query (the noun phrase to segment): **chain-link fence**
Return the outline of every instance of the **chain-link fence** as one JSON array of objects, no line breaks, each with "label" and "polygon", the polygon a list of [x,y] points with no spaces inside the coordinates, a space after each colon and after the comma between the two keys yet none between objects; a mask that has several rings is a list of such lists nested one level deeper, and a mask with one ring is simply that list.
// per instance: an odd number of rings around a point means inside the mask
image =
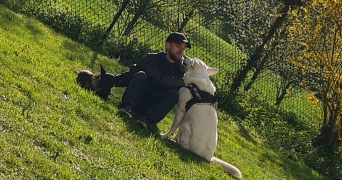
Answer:
[{"label": "chain-link fence", "polygon": [[[159,51],[164,49],[164,42],[167,35],[173,31],[180,31],[185,33],[192,44],[192,48],[186,50],[186,55],[199,58],[205,61],[210,65],[219,69],[219,73],[213,77],[219,94],[227,94],[234,77],[238,71],[244,65],[251,54],[257,54],[256,50],[265,40],[284,6],[276,0],[265,3],[261,1],[239,1],[229,0],[225,1],[209,0],[184,0],[167,0],[163,1],[141,0],[36,0],[27,1],[17,0],[12,1],[6,0],[0,0],[3,4],[14,9],[19,6],[20,11],[36,17],[45,24],[66,35],[97,50],[101,47],[101,51],[108,56],[120,58],[121,62],[128,61],[126,65],[132,63],[148,51]],[[274,104],[283,94],[285,98],[278,107],[291,111],[296,107],[295,113],[300,117],[313,119],[320,112],[319,107],[306,100],[308,93],[304,91],[295,84],[289,85],[283,92],[282,86],[285,78],[277,74],[282,56],[277,56],[281,53],[271,52],[273,43],[281,39],[281,30],[277,30],[264,47],[264,54],[259,57],[266,60],[257,62],[247,75],[240,88],[253,92],[258,100],[266,101]],[[127,52],[128,48],[132,50]]]},{"label": "chain-link fence", "polygon": [[[322,121],[322,112],[320,96],[313,88],[301,86],[302,82],[308,80],[318,86],[323,84],[319,74],[312,74],[312,79],[307,79],[301,71],[296,72],[290,57],[289,44],[286,43],[287,12],[297,7],[285,4],[297,1],[271,0],[266,1],[234,0],[166,0],[160,1],[152,0],[26,0],[0,0],[0,3],[15,11],[35,18],[56,31],[103,54],[113,58],[118,58],[120,63],[127,66],[133,63],[147,53],[164,50],[165,39],[170,32],[177,31],[185,33],[191,43],[192,48],[185,51],[186,55],[204,60],[208,65],[218,68],[219,72],[212,77],[220,103],[219,107],[234,116],[235,123],[253,135],[260,134],[271,146],[289,156],[304,160],[310,166],[322,173],[326,173],[327,165],[319,155],[311,155],[316,153],[311,149],[311,136],[318,131],[319,125]],[[339,168],[332,163],[328,167],[333,173],[338,172],[335,179],[341,179]],[[237,90],[231,93],[234,84]]]}]

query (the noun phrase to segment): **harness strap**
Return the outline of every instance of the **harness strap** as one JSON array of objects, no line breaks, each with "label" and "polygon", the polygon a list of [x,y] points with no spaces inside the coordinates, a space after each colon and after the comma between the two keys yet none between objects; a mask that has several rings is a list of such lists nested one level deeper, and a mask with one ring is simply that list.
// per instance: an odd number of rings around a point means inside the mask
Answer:
[{"label": "harness strap", "polygon": [[214,105],[216,102],[216,97],[205,91],[203,91],[197,88],[198,87],[192,84],[191,84],[186,87],[190,90],[192,98],[188,101],[187,102],[185,107],[187,112],[189,110],[191,106],[197,103],[209,103]]}]

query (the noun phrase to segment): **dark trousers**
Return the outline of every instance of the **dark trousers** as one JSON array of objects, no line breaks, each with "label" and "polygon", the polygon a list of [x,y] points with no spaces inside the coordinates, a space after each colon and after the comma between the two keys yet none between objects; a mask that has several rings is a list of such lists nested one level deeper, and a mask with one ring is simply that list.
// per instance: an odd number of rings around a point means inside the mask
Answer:
[{"label": "dark trousers", "polygon": [[142,71],[138,71],[133,77],[129,85],[126,89],[123,95],[122,100],[123,104],[131,106],[134,112],[137,116],[142,117],[147,116],[145,115],[153,116],[153,118],[147,118],[147,123],[152,124],[156,124],[161,121],[178,102],[179,95],[178,91],[174,90],[153,90],[147,86],[147,79],[148,81],[147,75]]}]

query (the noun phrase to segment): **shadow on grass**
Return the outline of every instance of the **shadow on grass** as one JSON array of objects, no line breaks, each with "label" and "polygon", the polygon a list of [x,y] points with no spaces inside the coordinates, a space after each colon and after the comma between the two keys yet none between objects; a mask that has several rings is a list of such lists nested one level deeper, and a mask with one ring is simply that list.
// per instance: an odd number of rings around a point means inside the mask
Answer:
[{"label": "shadow on grass", "polygon": [[35,22],[31,22],[33,21],[29,19],[25,24],[26,29],[30,31],[30,32],[36,36],[39,36],[37,35],[42,36],[39,38],[42,38],[46,35],[44,34],[43,34],[41,29],[35,24],[33,23]]},{"label": "shadow on grass", "polygon": [[[95,63],[98,58],[99,53],[96,51],[92,51],[93,53],[90,59],[89,56],[83,54],[87,54],[88,49],[84,46],[80,45],[68,40],[64,40],[62,45],[63,45],[64,48],[70,50],[65,56],[67,59],[73,61],[77,60],[83,64],[84,65],[91,68],[92,69],[98,69],[98,73],[100,71],[99,67],[95,67]],[[96,71],[95,73],[97,73]]]},{"label": "shadow on grass", "polygon": [[119,116],[126,124],[126,128],[128,132],[137,134],[137,135],[142,137],[143,138],[148,138],[153,137],[156,141],[160,140],[161,143],[170,149],[177,154],[182,161],[188,162],[193,162],[197,163],[204,162],[209,162],[192,152],[183,148],[175,142],[173,140],[169,140],[161,138],[159,129],[157,127],[153,127],[153,126],[147,129],[142,129],[136,122],[136,118],[128,118],[126,114],[120,113]]},{"label": "shadow on grass", "polygon": [[182,161],[187,162],[196,162],[194,163],[208,162],[209,164],[209,161],[208,161],[194,153],[193,152],[183,148],[178,144],[175,141],[171,140],[164,139],[160,138],[164,145],[170,149],[174,150]]},{"label": "shadow on grass", "polygon": [[239,129],[239,134],[248,141],[254,143],[252,144],[256,144],[259,142],[256,142],[252,136],[251,136],[246,128],[241,125],[238,125]]},{"label": "shadow on grass", "polygon": [[[233,117],[238,117],[235,119],[243,119],[248,115],[248,111],[241,105],[240,106],[239,100],[237,96],[237,94],[227,94],[218,90],[217,90],[219,106],[226,114],[228,114]],[[239,128],[239,134],[243,137],[248,141],[254,143],[252,144],[257,144],[257,143],[254,139],[249,133],[248,130],[237,121],[235,121]]]},{"label": "shadow on grass", "polygon": [[302,163],[288,159],[289,158],[276,159],[275,156],[273,156],[267,153],[263,153],[261,157],[262,157],[260,162],[263,163],[267,161],[269,161],[284,169],[284,172],[287,172],[292,178],[290,179],[301,179],[306,180],[304,179],[317,180],[322,180],[327,179],[323,177],[314,172],[308,167]]}]

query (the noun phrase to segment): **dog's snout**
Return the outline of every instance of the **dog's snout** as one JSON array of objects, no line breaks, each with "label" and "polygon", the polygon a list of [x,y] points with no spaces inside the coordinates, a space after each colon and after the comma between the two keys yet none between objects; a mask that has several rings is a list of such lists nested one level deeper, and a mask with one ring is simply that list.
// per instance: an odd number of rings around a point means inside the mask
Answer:
[{"label": "dog's snout", "polygon": [[184,58],[184,62],[183,60],[184,64],[188,65],[191,61],[191,58],[189,56],[185,56]]}]

